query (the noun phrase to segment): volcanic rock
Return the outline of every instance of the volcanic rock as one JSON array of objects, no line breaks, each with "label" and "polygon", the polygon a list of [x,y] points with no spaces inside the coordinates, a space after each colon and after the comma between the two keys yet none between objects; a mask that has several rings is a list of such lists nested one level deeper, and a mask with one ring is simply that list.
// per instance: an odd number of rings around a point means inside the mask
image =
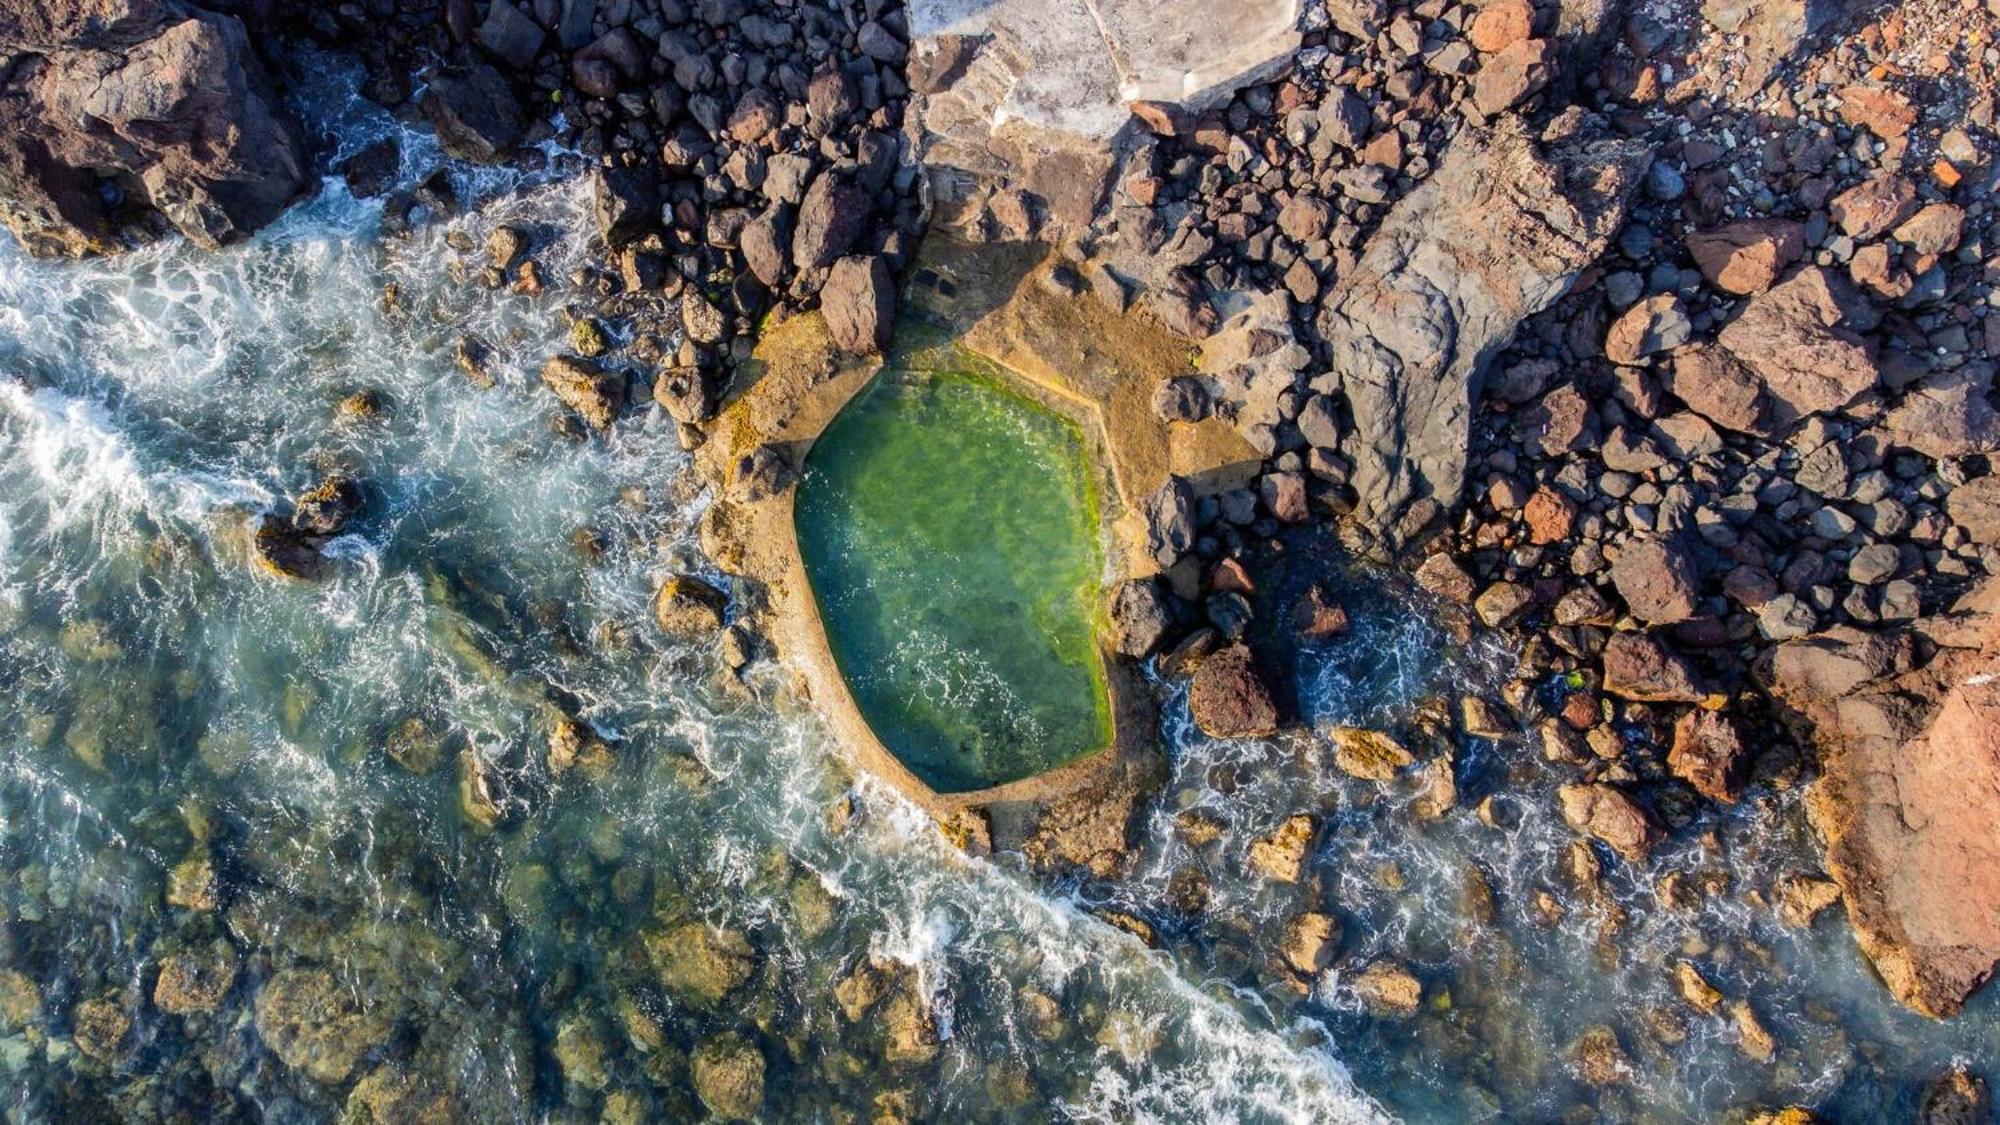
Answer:
[{"label": "volcanic rock", "polygon": [[518,101],[503,75],[482,61],[459,67],[449,67],[433,77],[423,100],[423,109],[432,122],[441,147],[450,156],[478,163],[498,163],[510,153],[526,128]]},{"label": "volcanic rock", "polygon": [[879,354],[887,348],[892,333],[895,308],[895,287],[888,267],[881,256],[846,256],[834,263],[820,294],[822,311],[826,318],[830,337],[839,348],[855,354]]},{"label": "volcanic rock", "polygon": [[1349,726],[1333,726],[1324,732],[1333,747],[1335,762],[1343,771],[1354,777],[1385,783],[1393,780],[1400,771],[1415,763],[1415,757],[1396,740],[1381,732]]},{"label": "volcanic rock", "polygon": [[1718,341],[1760,378],[1771,405],[1771,421],[1781,429],[1788,429],[1805,416],[1842,407],[1879,383],[1874,343],[1858,333],[1874,327],[1875,317],[1841,279],[1816,265],[1800,270],[1778,286],[1751,299],[1739,315],[1722,330]]},{"label": "volcanic rock", "polygon": [[1779,219],[1750,219],[1731,223],[1716,229],[1689,236],[1687,246],[1704,276],[1718,289],[1734,295],[1749,295],[1768,289],[1783,271],[1805,254],[1805,232],[1802,223]]},{"label": "volcanic rock", "polygon": [[1692,618],[1699,607],[1698,576],[1696,567],[1687,550],[1675,539],[1647,539],[1630,544],[1621,551],[1612,566],[1610,578],[1638,620],[1655,625],[1674,624]]},{"label": "volcanic rock", "polygon": [[1713,712],[1694,710],[1684,715],[1676,724],[1668,760],[1669,771],[1710,800],[1733,804],[1739,799],[1744,751],[1734,725],[1727,717]]},{"label": "volcanic rock", "polygon": [[1239,644],[1218,651],[1203,659],[1195,672],[1190,690],[1189,703],[1194,720],[1203,732],[1212,738],[1248,738],[1269,736],[1278,730],[1278,712],[1272,696],[1247,647]]},{"label": "volcanic rock", "polygon": [[609,429],[625,399],[625,382],[622,375],[606,371],[592,361],[568,356],[556,356],[547,361],[540,371],[540,378],[559,400],[597,430]]},{"label": "volcanic rock", "polygon": [[1609,137],[1596,120],[1571,112],[1555,121],[1537,140],[1514,121],[1459,133],[1435,174],[1397,202],[1323,305],[1318,326],[1331,351],[1331,379],[1346,393],[1355,420],[1355,519],[1369,527],[1390,529],[1391,548],[1400,547],[1398,522],[1409,505],[1425,495],[1448,507],[1462,491],[1470,420],[1487,356],[1525,318],[1552,304],[1617,232],[1648,155],[1644,145]]},{"label": "volcanic rock", "polygon": [[1600,840],[1632,862],[1642,862],[1663,836],[1663,831],[1650,813],[1624,792],[1607,783],[1567,785],[1560,788],[1559,797],[1563,817],[1573,830]]}]

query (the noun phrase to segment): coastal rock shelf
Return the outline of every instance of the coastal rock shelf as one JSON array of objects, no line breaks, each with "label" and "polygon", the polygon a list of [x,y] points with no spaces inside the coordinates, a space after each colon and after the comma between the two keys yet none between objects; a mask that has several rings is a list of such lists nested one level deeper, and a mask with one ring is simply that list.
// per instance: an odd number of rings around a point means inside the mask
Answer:
[{"label": "coastal rock shelf", "polygon": [[1081,427],[977,373],[892,369],[884,370],[840,415],[810,452],[795,509],[800,548],[831,649],[863,715],[885,746],[926,785],[941,793],[965,792],[1021,780],[1110,745],[1110,712],[1092,618],[1102,571],[1094,494]]}]

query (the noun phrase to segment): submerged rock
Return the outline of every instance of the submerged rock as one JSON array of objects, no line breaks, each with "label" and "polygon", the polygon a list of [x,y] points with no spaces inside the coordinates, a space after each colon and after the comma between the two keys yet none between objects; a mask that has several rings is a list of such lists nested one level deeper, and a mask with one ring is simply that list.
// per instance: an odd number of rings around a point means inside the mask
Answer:
[{"label": "submerged rock", "polygon": [[153,995],[154,1004],[163,1011],[177,1015],[197,1014],[214,1010],[234,985],[238,971],[238,955],[227,939],[218,938],[170,953],[161,958]]},{"label": "submerged rock", "polygon": [[254,1005],[256,1031],[268,1047],[286,1064],[318,1082],[338,1084],[351,1074],[359,1057],[384,1045],[394,1026],[384,1007],[365,999],[365,993],[339,980],[325,968],[295,968],[277,971],[261,986]]},{"label": "submerged rock", "polygon": [[755,953],[747,938],[737,931],[718,929],[702,922],[689,922],[646,935],[644,947],[663,987],[683,1000],[711,1008],[749,979],[755,966]]},{"label": "submerged rock", "polygon": [[114,1063],[122,1057],[128,1049],[133,1020],[130,999],[122,993],[112,993],[81,1002],[72,1010],[71,1019],[73,1038],[77,1049],[90,1058],[106,1064]]},{"label": "submerged rock", "polygon": [[692,1054],[692,1077],[696,1093],[709,1111],[726,1120],[748,1120],[757,1116],[763,1105],[765,1093],[765,1059],[756,1047],[741,1035],[731,1032],[704,1039]]}]

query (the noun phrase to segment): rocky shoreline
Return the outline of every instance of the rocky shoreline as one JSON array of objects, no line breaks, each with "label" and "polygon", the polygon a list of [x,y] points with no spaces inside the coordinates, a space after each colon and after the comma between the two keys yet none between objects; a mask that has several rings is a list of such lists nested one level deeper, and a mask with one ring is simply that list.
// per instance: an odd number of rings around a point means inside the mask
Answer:
[{"label": "rocky shoreline", "polygon": [[[1179,5],[1078,33],[1047,6],[651,0],[377,0],[340,6],[68,0],[0,18],[0,216],[37,255],[102,254],[173,230],[206,247],[240,240],[308,191],[309,144],[282,104],[284,38],[305,37],[359,57],[370,98],[432,126],[451,156],[476,162],[570,160],[588,165],[604,257],[577,285],[572,348],[540,373],[578,435],[612,428],[651,397],[693,449],[715,439],[718,412],[756,378],[752,350],[767,325],[816,314],[841,352],[884,351],[926,229],[981,244],[1046,244],[1057,261],[1040,275],[1069,298],[1152,318],[1199,354],[1193,370],[1159,382],[1151,406],[1172,431],[1220,419],[1257,457],[1242,474],[1173,477],[1139,504],[1151,571],[1110,592],[1111,640],[1122,656],[1186,678],[1195,722],[1215,737],[1262,737],[1297,725],[1259,638],[1333,634],[1346,616],[1335,591],[1276,621],[1252,612],[1253,572],[1291,530],[1327,525],[1353,554],[1405,572],[1460,632],[1512,638],[1519,662],[1495,692],[1449,700],[1448,730],[1537,752],[1563,776],[1557,812],[1611,862],[1637,869],[1706,805],[1805,784],[1825,872],[1771,872],[1750,894],[1806,923],[1838,902],[1895,998],[1924,1015],[1948,1017],[2000,966],[2000,603],[2000,415],[1995,415],[1996,295],[1995,5],[1929,0],[1826,14],[1795,0],[1651,6],[1362,0],[1250,5],[1200,35],[1238,42],[1225,67],[1197,67],[1158,44],[1203,13]],[[1346,773],[1456,803],[1453,757],[1395,733],[1341,727],[1308,735]],[[332,480],[262,550],[267,565],[302,577],[360,500]],[[534,292],[544,284],[529,233],[506,230],[467,252],[469,282]],[[783,450],[755,443],[711,467],[724,499],[782,491],[797,470]],[[725,593],[676,574],[655,607],[671,633],[722,631]],[[1251,863],[1279,882],[1296,879],[1318,828],[1304,812],[1252,846]],[[1332,959],[1338,924],[1308,909],[1286,929],[1287,972],[1311,976]],[[341,168],[354,195],[391,191],[399,153],[375,147]],[[431,180],[384,205],[395,224],[453,212],[461,203]],[[755,591],[741,590],[724,646],[735,669],[755,658]],[[1415,1007],[1407,972],[1380,962],[1365,987],[1386,1008]],[[1053,848],[1051,865],[1112,870],[1131,855]],[[1103,37],[1082,59],[1050,47],[1077,33]],[[732,1057],[723,1043],[706,1065],[721,1092]],[[468,338],[460,354],[477,382],[485,342]]]}]

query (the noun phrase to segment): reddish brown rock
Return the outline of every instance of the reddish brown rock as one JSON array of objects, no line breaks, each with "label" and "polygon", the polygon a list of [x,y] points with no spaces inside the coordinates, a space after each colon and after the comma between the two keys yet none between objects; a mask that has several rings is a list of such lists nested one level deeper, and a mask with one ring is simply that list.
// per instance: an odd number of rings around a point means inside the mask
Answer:
[{"label": "reddish brown rock", "polygon": [[1522,511],[1531,543],[1542,545],[1562,542],[1570,536],[1578,510],[1578,505],[1563,492],[1544,484],[1530,498]]},{"label": "reddish brown rock", "polygon": [[1784,270],[1803,256],[1805,249],[1804,226],[1796,221],[1778,219],[1751,219],[1732,223],[1716,229],[1691,235],[1687,241],[1688,248],[1706,279],[1719,290],[1736,295],[1749,295],[1768,289]]},{"label": "reddish brown rock", "polygon": [[1668,372],[1667,388],[1693,411],[1719,426],[1740,432],[1758,434],[1766,433],[1766,399],[1761,380],[1726,349],[1710,344],[1696,344],[1675,354]]},{"label": "reddish brown rock", "polygon": [[116,183],[123,207],[152,211],[196,244],[209,249],[245,238],[317,186],[307,146],[239,18],[165,0],[35,0],[0,6],[0,57],[9,60],[0,83],[0,216],[31,253],[48,256],[102,253],[119,250],[117,204],[98,185]]},{"label": "reddish brown rock", "polygon": [[1957,248],[1962,234],[1965,216],[1964,209],[1955,204],[1939,202],[1926,205],[1894,229],[1894,237],[1920,255],[1937,255],[1947,253]]},{"label": "reddish brown rock", "polygon": [[1698,606],[1697,570],[1687,551],[1678,541],[1670,539],[1649,539],[1630,544],[1620,552],[1612,567],[1612,581],[1636,618],[1649,624],[1662,625],[1685,621],[1694,616]]},{"label": "reddish brown rock", "polygon": [[1734,724],[1724,715],[1696,709],[1687,713],[1676,724],[1668,761],[1670,771],[1710,800],[1733,804],[1740,798],[1743,749]]},{"label": "reddish brown rock", "polygon": [[1549,40],[1524,39],[1513,43],[1489,57],[1474,78],[1473,102],[1480,112],[1490,118],[1521,102],[1548,84],[1554,50]]},{"label": "reddish brown rock", "polygon": [[1427,557],[1416,569],[1413,576],[1418,585],[1431,594],[1459,604],[1468,604],[1477,590],[1473,581],[1448,553],[1438,552]]},{"label": "reddish brown rock", "polygon": [[1624,792],[1607,783],[1564,785],[1559,792],[1561,810],[1566,823],[1576,832],[1598,839],[1632,862],[1642,862],[1663,836],[1661,827],[1646,809]]},{"label": "reddish brown rock", "polygon": [[1815,265],[1802,269],[1771,290],[1750,299],[1740,314],[1723,329],[1717,340],[1761,379],[1770,403],[1773,424],[1786,429],[1808,415],[1843,407],[1880,382],[1873,342],[1857,333],[1874,327],[1872,314],[1844,281]]},{"label": "reddish brown rock", "polygon": [[1849,124],[1869,130],[1884,140],[1892,140],[1905,136],[1916,122],[1917,112],[1906,97],[1893,91],[1869,86],[1851,85],[1838,90],[1841,103],[1839,113]]},{"label": "reddish brown rock", "polygon": [[1884,173],[1855,186],[1834,197],[1828,204],[1828,213],[1841,230],[1858,241],[1868,241],[1894,228],[1917,212],[1916,185],[1908,178]]},{"label": "reddish brown rock", "polygon": [[1530,38],[1533,30],[1534,8],[1527,0],[1488,0],[1473,19],[1468,31],[1468,39],[1476,49],[1487,53],[1499,52],[1514,44]]},{"label": "reddish brown rock", "polygon": [[1684,657],[1668,649],[1657,638],[1645,633],[1618,633],[1607,641],[1602,657],[1603,687],[1606,692],[1628,699],[1645,702],[1675,702],[1698,703],[1708,699],[1709,695],[1700,678]]},{"label": "reddish brown rock", "polygon": [[1590,403],[1575,386],[1565,384],[1549,391],[1522,415],[1521,424],[1523,438],[1529,444],[1540,449],[1547,456],[1559,456],[1588,444],[1597,431],[1596,416]]},{"label": "reddish brown rock", "polygon": [[1965,368],[1939,373],[1917,383],[1882,421],[1882,430],[1892,444],[1916,450],[1933,459],[1954,458],[2000,450],[2000,415],[1991,404],[1987,391],[1991,380],[1977,378]]},{"label": "reddish brown rock", "polygon": [[1196,723],[1205,734],[1215,738],[1241,738],[1262,737],[1277,733],[1278,712],[1270,691],[1257,669],[1248,647],[1239,644],[1221,650],[1204,659],[1194,674],[1189,697],[1190,709]]},{"label": "reddish brown rock", "polygon": [[[2000,580],[1989,579],[1945,614],[1919,624],[1930,644],[1920,647],[1909,636],[1838,629],[1779,646],[1759,673],[1775,696],[1811,723],[1820,748],[1821,775],[1807,795],[1808,817],[1824,845],[1826,870],[1839,884],[1857,942],[1899,1002],[1936,1019],[1951,1016],[2000,966],[2000,838],[1992,826],[2000,821]],[[1915,658],[1934,645],[1936,654],[1921,668]]]},{"label": "reddish brown rock", "polygon": [[1350,615],[1338,599],[1321,585],[1315,583],[1294,607],[1294,625],[1300,636],[1307,639],[1318,639],[1345,634],[1351,627]]},{"label": "reddish brown rock", "polygon": [[1688,342],[1691,331],[1691,323],[1677,296],[1670,292],[1650,296],[1632,306],[1613,323],[1604,342],[1604,356],[1615,363],[1628,366],[1642,364],[1652,355],[1674,349]]},{"label": "reddish brown rock", "polygon": [[843,350],[858,354],[879,354],[888,346],[893,326],[895,303],[894,283],[886,264],[880,256],[846,256],[835,262],[821,291],[821,305],[832,341]]}]

